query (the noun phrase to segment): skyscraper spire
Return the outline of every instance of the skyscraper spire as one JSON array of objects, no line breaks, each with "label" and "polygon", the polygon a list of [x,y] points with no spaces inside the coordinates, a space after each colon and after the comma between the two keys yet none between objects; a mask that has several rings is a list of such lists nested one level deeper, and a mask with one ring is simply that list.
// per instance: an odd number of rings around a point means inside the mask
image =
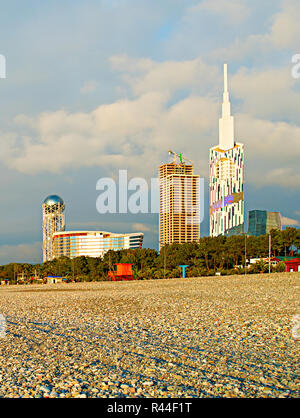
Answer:
[{"label": "skyscraper spire", "polygon": [[234,119],[231,115],[231,106],[229,98],[228,85],[228,81],[227,64],[224,64],[224,89],[222,109],[222,117],[219,121],[219,145],[221,149],[225,151],[234,147]]},{"label": "skyscraper spire", "polygon": [[224,64],[224,93],[227,93],[228,91],[228,77],[227,64]]}]

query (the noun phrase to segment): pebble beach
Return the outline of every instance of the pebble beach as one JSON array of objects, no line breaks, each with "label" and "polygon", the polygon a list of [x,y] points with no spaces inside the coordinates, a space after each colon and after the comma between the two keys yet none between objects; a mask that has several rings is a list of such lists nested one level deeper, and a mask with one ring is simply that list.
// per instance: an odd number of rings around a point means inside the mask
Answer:
[{"label": "pebble beach", "polygon": [[132,398],[255,397],[300,397],[300,340],[292,336],[293,318],[300,313],[300,273],[285,273],[281,274],[121,282],[101,282],[40,285],[0,286],[0,313],[6,318],[6,335],[0,338],[0,397],[67,398],[80,397]]}]

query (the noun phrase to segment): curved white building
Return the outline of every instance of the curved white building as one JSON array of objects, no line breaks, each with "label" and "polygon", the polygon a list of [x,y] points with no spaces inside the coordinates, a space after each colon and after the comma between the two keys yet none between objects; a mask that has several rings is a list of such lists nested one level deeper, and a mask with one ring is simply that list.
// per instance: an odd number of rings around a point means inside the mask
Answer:
[{"label": "curved white building", "polygon": [[57,232],[53,234],[53,252],[54,258],[65,256],[71,258],[82,256],[93,257],[102,257],[107,251],[111,250],[134,249],[141,248],[143,242],[144,234],[139,232],[126,234],[120,234],[102,231],[66,231],[62,232]]}]

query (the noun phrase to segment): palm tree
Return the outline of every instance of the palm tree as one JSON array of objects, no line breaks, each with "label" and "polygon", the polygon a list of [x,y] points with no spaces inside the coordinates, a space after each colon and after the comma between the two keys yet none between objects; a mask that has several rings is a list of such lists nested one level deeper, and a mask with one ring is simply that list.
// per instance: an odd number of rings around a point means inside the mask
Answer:
[{"label": "palm tree", "polygon": [[288,243],[290,250],[289,256],[293,256],[293,251],[294,243],[296,242],[297,238],[297,229],[295,228],[287,227],[285,231],[284,230],[286,238],[286,239]]}]

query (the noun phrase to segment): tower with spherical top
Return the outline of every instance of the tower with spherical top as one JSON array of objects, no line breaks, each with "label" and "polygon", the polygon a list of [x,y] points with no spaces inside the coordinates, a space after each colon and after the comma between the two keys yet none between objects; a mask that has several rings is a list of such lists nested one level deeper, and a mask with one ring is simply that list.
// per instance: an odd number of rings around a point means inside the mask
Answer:
[{"label": "tower with spherical top", "polygon": [[63,199],[56,195],[49,195],[44,201],[42,206],[43,214],[43,262],[53,260],[52,242],[53,238],[53,234],[56,232],[60,232],[65,230],[65,205]]}]

